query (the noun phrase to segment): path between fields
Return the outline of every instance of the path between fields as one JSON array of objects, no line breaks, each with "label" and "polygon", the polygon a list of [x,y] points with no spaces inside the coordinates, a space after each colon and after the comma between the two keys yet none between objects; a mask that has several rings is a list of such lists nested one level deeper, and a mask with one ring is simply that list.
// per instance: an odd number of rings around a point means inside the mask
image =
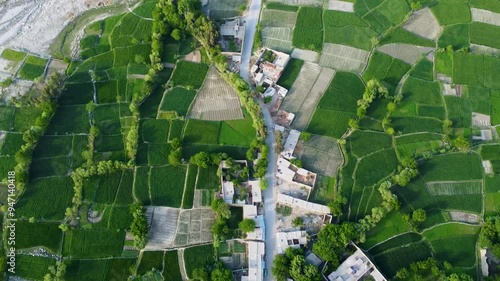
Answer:
[{"label": "path between fields", "polygon": [[187,275],[184,260],[184,248],[180,249],[178,249],[178,260],[181,274],[182,278],[182,280],[189,280],[188,276]]},{"label": "path between fields", "polygon": [[[265,267],[269,274],[263,280],[268,281],[273,280],[271,269],[273,264],[275,253],[275,221],[276,217],[275,204],[275,191],[274,184],[276,164],[275,141],[275,137],[272,118],[266,106],[261,101],[260,103],[267,131],[266,145],[269,147],[269,153],[268,160],[269,164],[266,175],[266,179],[268,182],[268,188],[263,193],[265,232]],[[251,58],[256,26],[258,22],[262,0],[252,0],[247,13],[244,19],[246,22],[246,29],[240,68],[240,76],[249,84],[249,78],[250,58]]]}]

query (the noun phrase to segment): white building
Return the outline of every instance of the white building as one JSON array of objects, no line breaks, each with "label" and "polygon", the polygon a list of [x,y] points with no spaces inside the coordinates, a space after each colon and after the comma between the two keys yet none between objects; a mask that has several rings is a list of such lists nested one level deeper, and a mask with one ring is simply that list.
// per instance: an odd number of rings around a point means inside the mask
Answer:
[{"label": "white building", "polygon": [[260,184],[260,180],[252,180],[247,182],[251,189],[252,198],[252,202],[253,204],[262,202],[262,193]]},{"label": "white building", "polygon": [[375,266],[362,251],[358,247],[357,251],[344,261],[337,269],[337,270],[328,275],[328,280],[333,281],[356,281],[360,279],[365,276],[370,276],[377,281],[386,281],[386,279],[378,270]]},{"label": "white building", "polygon": [[284,146],[283,152],[281,154],[284,158],[289,159],[289,160],[294,158],[293,153],[298,142],[300,137],[301,132],[296,130],[292,129],[289,134]]},{"label": "white building", "polygon": [[242,276],[241,281],[259,281],[263,280],[264,258],[265,253],[265,249],[264,242],[250,241],[246,241],[247,245],[248,257],[248,276]]},{"label": "white building", "polygon": [[308,211],[308,212],[317,214],[322,215],[326,215],[331,213],[330,208],[327,206],[307,201],[301,199],[295,198],[291,196],[279,193],[278,195],[277,193],[277,203],[283,205],[288,206],[292,208],[299,208]]},{"label": "white building", "polygon": [[291,232],[277,232],[276,235],[276,240],[277,244],[276,245],[278,254],[284,253],[285,252],[287,248],[291,247],[292,248],[299,248],[302,246],[307,244],[307,236],[305,231],[293,231]]},{"label": "white building", "polygon": [[232,204],[233,203],[234,193],[234,185],[232,182],[228,181],[223,181],[222,184],[222,194],[224,202],[228,204]]}]

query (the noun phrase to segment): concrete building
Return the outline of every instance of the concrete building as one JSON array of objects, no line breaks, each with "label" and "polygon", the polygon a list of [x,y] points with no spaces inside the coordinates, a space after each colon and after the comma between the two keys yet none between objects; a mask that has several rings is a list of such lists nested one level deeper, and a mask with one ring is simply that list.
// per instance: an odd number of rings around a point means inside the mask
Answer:
[{"label": "concrete building", "polygon": [[234,39],[244,40],[245,30],[245,26],[242,21],[241,18],[239,18],[223,23],[220,27],[220,35],[223,36],[230,36],[236,38]]},{"label": "concrete building", "polygon": [[252,200],[252,204],[254,204],[254,205],[262,202],[262,193],[260,184],[260,180],[250,180],[252,181],[248,181],[248,186],[249,186],[251,190]]},{"label": "concrete building", "polygon": [[361,279],[361,278],[370,276],[376,281],[388,281],[386,279],[369,259],[356,245],[357,251],[344,261],[337,269],[337,270],[328,275],[328,281],[356,281]]},{"label": "concrete building", "polygon": [[285,252],[287,248],[291,247],[292,248],[299,248],[307,244],[307,236],[306,231],[294,231],[290,232],[277,232],[276,235],[276,241],[277,253],[280,254]]},{"label": "concrete building", "polygon": [[292,208],[299,208],[307,211],[311,213],[322,215],[326,215],[330,214],[330,210],[328,206],[323,205],[311,202],[296,198],[293,197],[288,195],[279,193],[278,195],[277,193],[277,203],[283,205],[288,206]]},{"label": "concrete building", "polygon": [[304,187],[310,191],[314,188],[317,175],[316,174],[305,169],[296,167],[295,165],[291,164],[292,163],[281,156],[278,159],[278,169],[276,175],[279,178],[290,183],[296,184],[300,186]]},{"label": "concrete building", "polygon": [[264,242],[252,241],[245,241],[247,244],[248,268],[248,276],[242,276],[240,281],[259,281],[263,280],[263,270],[265,266],[264,258],[265,252],[265,247]]},{"label": "concrete building", "polygon": [[[292,129],[289,134],[285,143],[283,151],[281,155],[288,160],[296,158],[294,156],[293,158],[293,153],[298,142],[301,134],[301,132],[297,130]],[[295,116],[293,114],[292,121]],[[288,115],[290,114],[289,112]]]},{"label": "concrete building", "polygon": [[233,203],[234,195],[234,185],[232,182],[228,181],[222,181],[222,198],[226,204],[231,204]]},{"label": "concrete building", "polygon": [[[283,72],[286,65],[290,59],[290,55],[284,53],[269,49],[264,49],[264,50],[259,58],[256,62],[251,68],[251,72],[254,77],[254,81],[256,85],[261,85],[265,83],[270,87],[274,86]],[[268,61],[265,56],[269,51],[272,52],[272,61]]]}]

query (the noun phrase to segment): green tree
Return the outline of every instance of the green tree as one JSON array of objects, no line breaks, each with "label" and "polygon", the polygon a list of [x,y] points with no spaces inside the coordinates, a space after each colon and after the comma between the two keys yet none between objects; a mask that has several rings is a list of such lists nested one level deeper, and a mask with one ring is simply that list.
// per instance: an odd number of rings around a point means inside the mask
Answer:
[{"label": "green tree", "polygon": [[210,155],[206,152],[202,151],[203,152],[200,152],[191,157],[190,162],[190,163],[198,166],[202,168],[208,168],[209,164],[211,163],[211,159]]},{"label": "green tree", "polygon": [[179,41],[181,40],[183,36],[182,31],[178,29],[174,29],[171,33],[171,36],[174,40]]},{"label": "green tree", "polygon": [[313,245],[313,252],[323,259],[323,260],[331,262],[333,267],[338,267],[339,263],[339,256],[344,250],[346,246],[349,242],[358,238],[358,234],[353,224],[346,222],[340,225],[332,224],[326,225],[318,234],[318,239]]},{"label": "green tree", "polygon": [[420,209],[415,210],[413,211],[411,220],[416,223],[421,223],[425,221],[427,217],[426,216],[426,211],[420,208]]},{"label": "green tree", "polygon": [[304,256],[300,255],[294,257],[291,263],[291,267],[289,272],[290,276],[296,281],[320,281],[321,277],[319,271],[314,265],[308,264]]},{"label": "green tree", "polygon": [[312,135],[312,134],[308,132],[301,132],[300,137],[300,139],[306,142],[310,140]]},{"label": "green tree", "polygon": [[209,275],[206,269],[204,268],[195,268],[192,272],[192,273],[194,280],[201,281],[209,281]]},{"label": "green tree", "polygon": [[454,140],[453,143],[454,147],[456,147],[459,151],[464,152],[468,152],[470,149],[470,142],[465,137],[461,136],[460,136]]},{"label": "green tree", "polygon": [[273,263],[273,267],[271,269],[273,276],[277,281],[285,281],[288,275],[289,268],[290,264],[290,262],[287,257],[283,254],[280,254],[275,256]]},{"label": "green tree", "polygon": [[302,218],[298,217],[297,217],[293,219],[292,222],[292,226],[295,227],[302,227],[304,224],[304,222]]},{"label": "green tree", "polygon": [[222,268],[218,268],[214,270],[213,270],[211,274],[211,281],[233,281],[232,271],[228,269]]},{"label": "green tree", "polygon": [[244,233],[252,232],[254,229],[256,225],[255,221],[251,219],[247,218],[244,219],[238,223],[238,226],[240,230]]}]

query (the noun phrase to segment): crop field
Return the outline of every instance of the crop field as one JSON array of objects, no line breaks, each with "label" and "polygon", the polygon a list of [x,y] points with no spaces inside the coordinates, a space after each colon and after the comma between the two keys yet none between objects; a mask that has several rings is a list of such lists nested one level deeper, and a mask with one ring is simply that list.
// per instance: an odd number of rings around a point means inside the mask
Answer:
[{"label": "crop field", "polygon": [[264,27],[262,30],[262,38],[263,46],[279,51],[285,52],[289,52],[293,49],[292,43],[293,31],[291,28],[277,27]]},{"label": "crop field", "polygon": [[198,173],[198,179],[196,187],[196,189],[211,189],[218,190],[220,187],[220,179],[217,175],[217,171],[218,167],[216,166],[210,166],[206,169],[202,168],[199,168]]},{"label": "crop field", "polygon": [[426,187],[431,195],[437,196],[442,195],[459,195],[478,194],[482,194],[482,181],[463,181],[459,182],[457,181],[455,182],[427,182]]},{"label": "crop field", "polygon": [[374,78],[386,83],[390,92],[394,92],[397,85],[401,79],[410,69],[410,65],[402,61],[380,52],[375,52],[371,57],[367,68],[363,73],[363,78],[367,81]]},{"label": "crop field", "polygon": [[380,181],[391,174],[391,173],[397,169],[397,158],[394,150],[390,149],[385,149],[374,153],[367,156],[361,159],[358,163],[355,175],[356,182],[364,186],[370,186]]},{"label": "crop field", "polygon": [[300,7],[298,13],[297,18],[293,32],[293,38],[292,42],[293,46],[304,49],[312,50],[317,51],[321,51],[323,42],[323,31],[322,16],[322,12],[321,8],[307,7]]},{"label": "crop field", "polygon": [[411,263],[425,259],[432,256],[431,250],[428,244],[422,241],[423,242],[416,242],[408,244],[404,246],[398,246],[391,249],[380,254],[374,256],[374,260],[377,265],[385,275],[389,277],[393,277],[400,269],[404,267],[408,267]]},{"label": "crop field", "polygon": [[[349,119],[353,119],[357,116],[355,113],[317,108],[314,113],[310,122],[306,130],[314,134],[329,136],[335,138],[339,138],[345,133],[348,128],[348,123]],[[331,120],[336,120],[335,124],[331,124]]]},{"label": "crop field", "polygon": [[53,135],[62,135],[72,133],[87,133],[90,128],[88,118],[88,114],[84,106],[59,107],[47,129],[46,134]]},{"label": "crop field", "polygon": [[252,125],[253,122],[251,117],[248,114],[245,119],[235,120],[228,120],[221,123],[220,132],[218,143],[222,145],[229,145],[250,146],[250,143],[255,139],[256,133],[255,129]]},{"label": "crop field", "polygon": [[144,142],[153,143],[163,143],[167,142],[169,132],[170,124],[169,120],[153,119],[145,119],[142,123],[142,137]]},{"label": "crop field", "polygon": [[160,108],[161,111],[175,111],[178,116],[186,116],[189,108],[196,95],[196,91],[187,89],[182,87],[176,87],[166,92],[161,105]]},{"label": "crop field", "polygon": [[[455,24],[453,25],[445,26],[442,35],[439,37],[438,44],[439,47],[444,48],[451,45],[455,49],[459,49],[468,47],[470,42],[469,34],[469,30],[472,25],[466,24]],[[471,33],[471,38],[473,36]]]},{"label": "crop field", "polygon": [[211,121],[206,121],[193,119],[189,119],[187,123],[184,135],[184,141],[187,143],[217,144],[219,139],[220,130],[221,122]]},{"label": "crop field", "polygon": [[213,262],[213,245],[204,245],[202,246],[190,247],[185,249],[184,254],[184,259],[187,273],[190,278],[194,277],[192,273],[195,268],[204,267],[209,263]]},{"label": "crop field", "polygon": [[435,43],[428,39],[423,38],[407,30],[400,27],[401,28],[395,28],[388,31],[387,35],[380,40],[380,44],[383,45],[394,43],[405,44],[409,44],[418,46],[429,47],[434,47]]},{"label": "crop field", "polygon": [[422,80],[417,78],[409,77],[406,81],[402,88],[403,98],[403,103],[418,104],[422,104],[436,106],[442,105],[441,90],[438,82],[431,82]]},{"label": "crop field", "polygon": [[193,208],[194,194],[195,192],[196,182],[198,174],[198,167],[194,165],[188,165],[187,171],[186,186],[185,190],[184,191],[184,196],[182,202],[182,208],[184,209],[188,209]]},{"label": "crop field", "polygon": [[369,52],[361,49],[354,48],[349,46],[341,45],[337,44],[325,43],[323,47],[323,51],[320,58],[319,65],[331,68],[338,70],[353,72],[361,72],[365,67],[368,61]]},{"label": "crop field", "polygon": [[[396,235],[403,234],[388,241],[390,241],[395,240],[399,242],[407,242],[403,244],[405,244],[420,241],[421,239],[420,235],[413,235],[416,233],[406,233],[411,230],[411,225],[403,220],[400,212],[396,211],[392,211],[374,228],[367,232],[366,236],[367,236],[366,242],[362,244],[363,249],[368,249],[379,243]],[[370,254],[382,253],[385,250],[392,248],[391,246],[396,246],[404,243],[398,244],[394,241],[391,243],[385,242],[383,243],[384,247],[377,246],[379,249],[372,252],[370,249]],[[414,236],[420,237],[416,239]]]},{"label": "crop field", "polygon": [[158,269],[156,270],[162,271],[163,270],[164,258],[164,252],[162,251],[146,251],[142,252],[137,270],[137,274],[144,274],[149,271],[153,269]]},{"label": "crop field", "polygon": [[60,244],[62,240],[62,231],[58,228],[58,224],[50,223],[30,223],[26,221],[18,221],[16,224],[16,245],[18,249],[25,249],[42,246],[44,247],[53,253],[58,253],[59,251]]},{"label": "crop field", "polygon": [[433,62],[427,59],[421,59],[410,72],[410,76],[416,78],[428,81],[433,81],[434,77]]},{"label": "crop field", "polygon": [[[389,239],[383,242],[369,248],[368,251],[371,255],[376,255],[384,252],[393,248],[401,245],[408,244],[421,241],[423,238],[419,233],[412,232],[408,232],[406,233],[400,234]],[[368,245],[362,244],[364,248],[368,248],[370,246]]]},{"label": "crop field", "polygon": [[74,258],[94,258],[105,257],[120,256],[122,251],[126,232],[113,230],[72,230],[65,233],[63,244],[63,255],[70,256]]},{"label": "crop field", "polygon": [[29,54],[20,70],[18,75],[23,79],[29,80],[33,80],[43,75],[48,61],[47,59],[37,57]]},{"label": "crop field", "polygon": [[500,145],[484,145],[486,146],[481,146],[480,154],[482,159],[485,160],[499,160],[500,158]]},{"label": "crop field", "polygon": [[287,89],[290,89],[297,78],[300,72],[302,67],[303,67],[304,61],[299,59],[291,58],[287,64],[282,74],[277,82],[277,84]]},{"label": "crop field", "polygon": [[180,207],[183,195],[185,178],[186,176],[186,167],[163,166],[165,167],[154,167],[151,169],[150,182],[150,188],[152,204],[156,206],[163,206]]},{"label": "crop field", "polygon": [[[439,34],[440,28],[439,24],[436,18],[430,9],[426,7],[426,8],[417,11],[412,13],[407,22],[403,26],[404,29],[417,35],[421,37],[426,38],[431,40],[435,40]],[[409,42],[400,42],[403,43],[411,43]],[[416,45],[421,45],[420,43]]]},{"label": "crop field", "polygon": [[291,88],[282,106],[286,110],[290,112],[295,112],[296,115],[292,127],[298,130],[304,130],[307,126],[317,104],[321,98],[324,92],[328,89],[329,85],[335,74],[335,71],[328,68],[322,68],[318,65],[307,62],[299,74],[299,77]]},{"label": "crop field", "polygon": [[163,267],[163,275],[165,279],[165,281],[178,281],[182,280],[182,278],[179,266],[178,253],[176,250],[172,250],[174,251],[169,251],[165,252],[164,262]]},{"label": "crop field", "polygon": [[389,28],[402,22],[405,16],[410,10],[409,5],[404,1],[389,0],[379,1],[381,0],[373,1],[357,1],[354,5],[355,10],[373,29],[379,33],[382,33]]},{"label": "crop field", "polygon": [[215,121],[239,119],[243,119],[243,114],[239,97],[237,93],[230,84],[223,79],[216,68],[212,66],[209,70],[204,82],[196,97],[190,113],[190,117],[196,119]]},{"label": "crop field", "polygon": [[357,15],[353,13],[348,13],[337,11],[332,11],[328,10],[323,13],[325,32],[325,36],[324,43],[335,43],[365,50],[370,50],[372,45],[370,40],[378,35],[374,30]]},{"label": "crop field", "polygon": [[11,49],[4,49],[0,56],[1,57],[8,60],[13,61],[19,62],[23,60],[26,56],[26,53],[19,51]]},{"label": "crop field", "polygon": [[98,281],[115,280],[126,280],[130,274],[130,268],[135,267],[136,262],[136,258],[112,258],[110,259],[93,260],[87,259],[76,260],[74,259],[69,260],[64,278],[69,281],[73,281],[94,280]]},{"label": "crop field", "polygon": [[271,10],[268,5],[266,9],[263,10],[261,18],[261,22],[263,26],[268,27],[276,27],[293,28],[297,17],[297,13],[293,11]]},{"label": "crop field", "polygon": [[480,158],[475,154],[453,153],[455,154],[444,155],[435,157],[427,161],[421,166],[419,168],[420,173],[427,182],[432,181],[461,181],[477,179],[482,179],[482,167]]},{"label": "crop field", "polygon": [[55,266],[57,260],[46,257],[42,257],[29,255],[22,255],[18,254],[16,257],[16,271],[15,275],[21,277],[31,280],[43,280],[44,276],[48,273],[48,268],[51,266]]},{"label": "crop field", "polygon": [[[26,190],[25,191],[25,196],[20,198],[16,209],[18,217],[31,218],[29,217],[41,218],[48,220],[59,220],[64,217],[65,209],[71,205],[71,201],[73,194],[73,183],[70,177],[50,177],[31,181]],[[54,194],[58,194],[58,196],[54,196]],[[50,205],[46,203],[50,201]]]},{"label": "crop field", "polygon": [[175,86],[182,85],[187,87],[191,87],[195,89],[199,89],[202,85],[208,70],[208,66],[203,64],[196,63],[185,61],[179,61],[176,65],[175,69],[169,82]]},{"label": "crop field", "polygon": [[[333,139],[321,136],[313,135],[310,140],[304,143],[304,147],[300,158],[303,162],[305,168],[325,176],[334,177],[342,163],[342,158],[339,146]],[[333,188],[333,186],[327,182],[328,186]],[[331,192],[329,196],[333,195]]]},{"label": "crop field", "polygon": [[419,60],[421,56],[428,53],[434,49],[431,47],[414,46],[414,45],[399,43],[392,43],[390,44],[384,45],[378,48],[379,51],[388,55],[392,57],[403,61],[409,64],[413,64]]},{"label": "crop field", "polygon": [[392,147],[392,140],[390,136],[384,133],[373,132],[367,131],[363,131],[357,130],[352,133],[349,138],[349,144],[351,148],[352,153],[358,158],[363,156],[377,151],[383,149]]},{"label": "crop field", "polygon": [[471,21],[471,14],[469,6],[467,0],[441,0],[430,6],[433,13],[436,17],[440,25],[447,25],[459,23],[466,23]]},{"label": "crop field", "polygon": [[164,165],[168,164],[168,155],[170,154],[171,148],[169,144],[163,143],[159,143],[157,144],[149,144],[148,147],[147,152],[148,164],[152,166]]},{"label": "crop field", "polygon": [[496,37],[492,37],[491,34],[498,34],[500,31],[500,26],[497,26],[475,22],[470,24],[470,42],[475,44],[482,45],[495,48],[500,48],[500,40]]},{"label": "crop field", "polygon": [[235,17],[240,15],[238,8],[243,5],[243,6],[248,3],[244,0],[211,0],[207,2],[209,3],[210,18],[217,20]]},{"label": "crop field", "polygon": [[410,135],[398,137],[396,139],[396,145],[398,153],[400,157],[412,157],[421,155],[428,151],[435,151],[439,149],[442,145],[441,137],[439,134],[421,133],[423,134]]},{"label": "crop field", "polygon": [[[454,223],[438,226],[424,232],[423,236],[430,242],[437,259],[443,261],[445,260],[451,263],[455,266],[469,267],[474,265],[476,260],[475,255],[469,254],[475,252],[478,230],[479,232],[479,227]],[[453,247],[456,245],[461,245],[461,247]]]}]

